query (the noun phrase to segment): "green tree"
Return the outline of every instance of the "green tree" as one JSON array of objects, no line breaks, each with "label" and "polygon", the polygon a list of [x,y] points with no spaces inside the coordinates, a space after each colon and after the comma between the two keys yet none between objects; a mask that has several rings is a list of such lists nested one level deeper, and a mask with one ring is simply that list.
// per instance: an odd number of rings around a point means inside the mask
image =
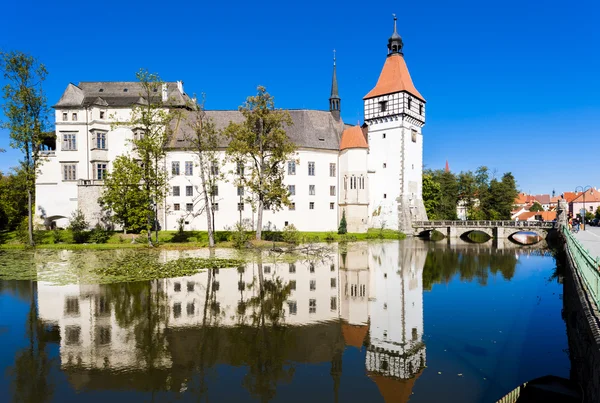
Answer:
[{"label": "green tree", "polygon": [[600,205],[596,210],[595,214],[595,218],[599,219],[600,221]]},{"label": "green tree", "polygon": [[12,174],[4,175],[0,172],[0,230],[4,229],[15,230],[23,220],[27,217],[28,213],[27,207],[26,176],[22,168],[13,169]]},{"label": "green tree", "polygon": [[137,159],[141,162],[142,171],[141,180],[146,210],[146,225],[148,244],[152,247],[152,228],[156,229],[156,242],[158,242],[158,224],[156,220],[158,204],[164,199],[168,188],[168,176],[166,170],[161,166],[166,154],[166,148],[172,132],[171,125],[177,115],[176,111],[168,110],[168,101],[164,102],[161,95],[164,83],[158,74],[151,73],[143,69],[135,74],[140,84],[140,101],[133,106],[129,122],[117,123],[117,125],[126,125],[132,128],[134,135],[133,143]]},{"label": "green tree", "polygon": [[235,161],[251,161],[250,173],[240,177],[240,183],[250,191],[247,199],[257,211],[257,218],[256,239],[261,240],[263,211],[265,207],[275,211],[280,210],[284,204],[289,206],[288,191],[283,181],[285,162],[292,158],[296,150],[295,144],[288,138],[284,127],[292,125],[292,121],[288,112],[275,109],[273,97],[268,93],[264,87],[258,86],[257,95],[248,97],[244,105],[239,108],[245,119],[242,124],[230,123],[226,130],[226,134],[231,139],[226,153]]},{"label": "green tree", "polygon": [[477,193],[477,185],[475,175],[470,171],[459,173],[457,180],[458,180],[458,198],[466,209],[467,211],[467,219],[472,219],[471,217],[475,204],[476,197]]},{"label": "green tree", "polygon": [[437,212],[439,219],[453,220],[457,218],[457,205],[459,197],[459,190],[457,178],[452,172],[447,172],[440,170],[433,171],[434,180],[438,182],[440,186],[440,201]]},{"label": "green tree", "polygon": [[345,210],[343,210],[342,217],[340,221],[339,227],[338,230],[338,234],[346,234],[347,232],[347,223],[345,214]]},{"label": "green tree", "polygon": [[104,181],[103,193],[99,201],[100,205],[105,209],[111,212],[111,220],[123,227],[124,233],[128,230],[136,232],[146,227],[147,219],[150,207],[145,193],[142,188],[143,169],[134,159],[126,155],[122,155],[117,157],[113,163],[112,169],[107,175]]},{"label": "green tree", "polygon": [[42,89],[42,84],[46,77],[47,73],[45,66],[32,57],[20,52],[0,52],[0,67],[7,83],[3,89],[5,122],[1,125],[9,130],[11,147],[21,150],[23,154],[21,168],[25,174],[25,187],[27,195],[28,223],[28,239],[30,247],[34,245],[33,232],[33,202],[35,190],[35,185],[38,169],[42,161],[40,153],[40,149],[45,136],[44,132],[47,122],[48,109],[46,103],[46,98]]},{"label": "green tree", "polygon": [[530,212],[535,212],[544,211],[543,207],[539,202],[535,201],[529,209]]},{"label": "green tree", "polygon": [[84,214],[79,208],[73,212],[70,221],[69,229],[72,231],[74,243],[83,243],[87,241],[89,233],[86,231],[89,226]]},{"label": "green tree", "polygon": [[[221,136],[221,132],[216,129],[216,125],[206,113],[204,107],[204,96],[201,104],[193,105],[193,111],[189,113],[188,122],[192,133],[186,132],[186,139],[189,145],[188,149],[196,154],[198,161],[198,174],[200,178],[201,188],[202,207],[200,211],[204,211],[206,214],[209,245],[211,247],[215,246],[214,233],[214,212],[213,208],[216,196],[215,189],[219,180],[222,179],[221,168],[221,162],[219,154],[219,145]],[[243,174],[243,167],[242,171],[237,173]]]},{"label": "green tree", "polygon": [[441,198],[441,191],[440,184],[434,180],[433,176],[432,171],[428,170],[423,173],[423,184],[422,191],[424,203],[428,218],[431,220],[439,219],[438,213],[438,209],[440,204]]}]

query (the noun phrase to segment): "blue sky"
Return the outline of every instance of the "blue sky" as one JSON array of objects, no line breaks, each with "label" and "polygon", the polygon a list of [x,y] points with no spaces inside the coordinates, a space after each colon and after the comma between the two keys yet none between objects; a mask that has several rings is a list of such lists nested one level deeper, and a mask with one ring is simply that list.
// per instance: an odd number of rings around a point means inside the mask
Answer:
[{"label": "blue sky", "polygon": [[[404,41],[404,54],[415,85],[427,100],[427,122],[425,127],[424,162],[427,168],[443,168],[447,159],[452,171],[473,170],[484,164],[499,173],[512,171],[521,190],[535,193],[572,190],[579,185],[600,186],[600,77],[600,31],[597,27],[600,1],[584,0],[575,2],[539,1],[432,1],[422,2],[306,1],[298,3],[266,1],[258,2],[129,2],[108,0],[103,2],[66,2],[16,1],[4,3],[0,24],[0,49],[26,51],[47,65],[50,74],[45,85],[49,104],[55,104],[69,82],[135,80],[134,73],[141,67],[160,74],[165,81],[183,80],[186,93],[206,93],[208,109],[236,109],[261,83],[275,96],[277,107],[327,109],[331,78],[332,50],[336,48],[343,121],[353,124],[362,119],[362,98],[375,84],[385,60],[387,39],[392,33],[392,13],[398,14],[398,30]],[[11,150],[0,156],[0,171],[16,164],[20,153]],[[8,148],[8,133],[0,130],[0,148]]]}]

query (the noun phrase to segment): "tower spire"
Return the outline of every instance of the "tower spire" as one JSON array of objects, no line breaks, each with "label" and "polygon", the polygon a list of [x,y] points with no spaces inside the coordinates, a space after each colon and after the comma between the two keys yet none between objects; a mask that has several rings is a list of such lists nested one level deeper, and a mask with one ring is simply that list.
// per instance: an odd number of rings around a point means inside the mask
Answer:
[{"label": "tower spire", "polygon": [[394,22],[394,31],[392,35],[388,40],[388,57],[394,54],[398,54],[402,55],[403,42],[400,36],[397,31],[397,19],[396,14],[393,14]]},{"label": "tower spire", "polygon": [[330,111],[336,120],[340,119],[341,104],[341,100],[339,96],[337,79],[336,68],[336,52],[334,48],[333,53],[333,72],[332,79],[331,92],[329,100]]}]

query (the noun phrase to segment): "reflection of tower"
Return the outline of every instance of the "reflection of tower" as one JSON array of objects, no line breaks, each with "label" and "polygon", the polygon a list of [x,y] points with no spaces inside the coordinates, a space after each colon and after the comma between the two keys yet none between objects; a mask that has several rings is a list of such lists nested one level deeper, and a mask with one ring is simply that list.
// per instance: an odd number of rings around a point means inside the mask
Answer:
[{"label": "reflection of tower", "polygon": [[342,302],[341,306],[342,330],[346,345],[361,348],[368,332],[369,309],[368,305],[369,293],[369,280],[368,251],[366,248],[354,247],[341,255],[341,259],[340,263],[341,297]]},{"label": "reflection of tower", "polygon": [[367,347],[366,366],[369,375],[377,384],[385,400],[405,402],[411,395],[414,382],[425,366],[425,346],[422,340],[423,334],[423,299],[422,274],[427,251],[419,241],[405,241],[399,244],[375,244],[370,246],[369,265],[371,269],[371,282],[374,292],[371,296],[369,306],[370,317],[369,342]]}]

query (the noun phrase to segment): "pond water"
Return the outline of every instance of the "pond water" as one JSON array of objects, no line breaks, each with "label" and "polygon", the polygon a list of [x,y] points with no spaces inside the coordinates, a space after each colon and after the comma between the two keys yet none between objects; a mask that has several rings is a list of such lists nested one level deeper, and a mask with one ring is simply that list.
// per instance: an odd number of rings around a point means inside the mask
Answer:
[{"label": "pond water", "polygon": [[[270,401],[293,402],[320,401],[361,402],[494,402],[523,382],[545,375],[570,376],[565,325],[561,318],[562,288],[557,279],[555,259],[545,250],[513,247],[499,249],[484,245],[462,245],[409,240],[394,242],[355,243],[319,256],[276,257],[266,254],[254,257],[243,267],[202,272],[188,277],[139,282],[98,285],[76,282],[84,266],[97,264],[110,255],[95,251],[0,252],[0,264],[40,271],[38,281],[0,279],[0,388],[6,401],[50,402],[163,401]],[[165,251],[157,253],[157,260],[202,255],[205,251]],[[216,251],[224,257],[232,251]],[[61,278],[61,269],[69,274]]]}]

